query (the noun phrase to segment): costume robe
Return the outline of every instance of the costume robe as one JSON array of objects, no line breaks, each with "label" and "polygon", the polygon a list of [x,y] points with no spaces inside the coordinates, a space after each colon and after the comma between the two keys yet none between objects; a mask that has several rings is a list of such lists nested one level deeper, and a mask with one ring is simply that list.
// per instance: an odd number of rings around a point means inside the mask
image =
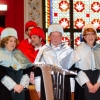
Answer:
[{"label": "costume robe", "polygon": [[100,87],[96,93],[90,93],[88,90],[88,86],[87,88],[86,82],[89,82],[90,81],[93,85],[98,82],[100,83],[100,44],[97,44],[92,48],[89,46],[84,42],[82,42],[76,49],[76,51],[79,56],[81,60],[77,62],[76,62],[75,66],[78,70],[78,74],[76,78],[75,94],[75,100],[100,100]]},{"label": "costume robe", "polygon": [[[37,56],[34,63],[42,62],[43,63],[48,64],[59,67],[65,69],[70,69],[72,66],[74,64],[80,59],[76,52],[72,48],[68,46],[66,42],[63,43],[63,42],[57,47],[55,47],[51,44],[46,44],[42,47],[41,48],[38,54],[37,55]],[[65,84],[66,82],[64,91],[65,95],[64,100],[71,100],[71,94],[70,81],[70,77],[66,75]]]},{"label": "costume robe", "polygon": [[66,69],[70,69],[72,66],[74,64],[80,59],[76,52],[75,51],[75,50],[68,46],[67,43],[63,43],[63,42],[59,45],[60,46],[56,48],[52,48],[54,47],[50,45],[52,44],[46,44],[42,47],[41,48],[41,49],[37,55],[37,56],[34,63],[41,62],[45,63],[46,64],[51,64],[51,65]]},{"label": "costume robe", "polygon": [[30,44],[28,39],[24,39],[26,40],[21,41],[17,47],[17,49],[18,49],[26,56],[29,61],[33,63],[35,59],[38,52],[38,50],[35,51],[34,47],[31,43]]},{"label": "costume robe", "polygon": [[[1,54],[0,61],[0,100],[30,100],[28,90],[27,92],[27,88],[24,89],[21,93],[17,93],[17,91],[15,94],[13,88],[15,84],[20,84],[21,82],[22,77],[27,74],[29,78],[29,76],[31,71],[33,71],[35,74],[35,76],[41,76],[41,72],[38,68],[38,71],[37,69],[33,70],[34,67],[32,63],[30,63],[30,62],[19,50],[15,50],[11,52],[10,52],[4,48],[0,48],[0,56]],[[4,80],[6,80],[6,84],[5,82]],[[28,80],[29,81],[28,79],[26,82],[26,84]],[[15,63],[16,67],[14,65]],[[28,98],[25,98],[26,97]]]}]

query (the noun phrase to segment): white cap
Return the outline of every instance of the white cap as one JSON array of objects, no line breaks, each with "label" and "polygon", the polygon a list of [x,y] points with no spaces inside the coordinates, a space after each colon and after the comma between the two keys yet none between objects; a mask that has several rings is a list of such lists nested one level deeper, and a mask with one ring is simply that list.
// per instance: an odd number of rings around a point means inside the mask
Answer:
[{"label": "white cap", "polygon": [[13,36],[18,39],[17,35],[17,31],[13,28],[5,28],[1,33],[1,40],[6,37],[11,36]]},{"label": "white cap", "polygon": [[49,26],[48,29],[48,36],[49,36],[51,32],[59,32],[63,35],[64,34],[63,27],[59,24],[53,24]]},{"label": "white cap", "polygon": [[92,24],[86,24],[82,29],[82,36],[84,34],[84,30],[89,29],[87,28],[91,28],[97,33],[96,27]]}]

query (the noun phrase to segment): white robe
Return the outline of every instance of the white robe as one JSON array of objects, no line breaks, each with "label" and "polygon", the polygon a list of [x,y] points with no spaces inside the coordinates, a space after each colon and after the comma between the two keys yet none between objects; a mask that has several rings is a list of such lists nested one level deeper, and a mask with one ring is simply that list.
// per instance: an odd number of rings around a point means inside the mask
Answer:
[{"label": "white robe", "polygon": [[[17,70],[17,71],[21,69],[25,69],[29,67],[32,67],[32,63],[30,63],[27,59],[19,50],[15,50],[11,52],[10,52],[5,48],[0,48],[0,56],[1,54],[0,61],[0,65],[4,67],[11,67],[15,70]],[[13,89],[16,84],[17,83],[13,81],[11,77],[10,79],[10,77],[6,75],[6,76],[3,77],[1,81],[8,89],[9,90]],[[28,88],[29,82],[30,81],[28,76],[27,75],[23,75],[23,78],[22,76],[20,84],[24,84],[22,85]],[[16,68],[13,66],[16,65]]]},{"label": "white robe", "polygon": [[[84,42],[82,42],[76,49],[77,54],[78,54],[81,59],[81,60],[76,63],[75,66],[75,67],[80,69],[81,71],[79,72],[76,78],[77,81],[80,85],[81,86],[85,84],[85,83],[90,81],[86,74],[82,71],[83,70],[94,70],[99,69],[100,71],[100,44],[97,44],[92,48],[89,46]],[[100,82],[100,76],[98,79],[98,82]]]},{"label": "white robe", "polygon": [[[39,51],[35,60],[35,64],[39,62],[43,62],[45,64],[51,64],[51,65],[59,67],[65,69],[70,69],[74,63],[75,64],[79,59],[80,61],[80,59],[76,52],[75,51],[75,50],[68,46],[66,42],[63,42],[62,44],[57,47],[55,47],[50,44],[46,44],[42,47],[41,48]],[[74,81],[72,77],[71,80],[71,92],[74,92]]]},{"label": "white robe", "polygon": [[80,59],[76,52],[75,51],[75,50],[68,46],[67,43],[62,43],[59,47],[53,48],[50,44],[46,44],[42,47],[41,48],[39,51],[35,60],[35,63],[40,62],[42,62],[46,64],[51,64],[51,65],[66,69],[70,69],[72,66],[74,64]]}]

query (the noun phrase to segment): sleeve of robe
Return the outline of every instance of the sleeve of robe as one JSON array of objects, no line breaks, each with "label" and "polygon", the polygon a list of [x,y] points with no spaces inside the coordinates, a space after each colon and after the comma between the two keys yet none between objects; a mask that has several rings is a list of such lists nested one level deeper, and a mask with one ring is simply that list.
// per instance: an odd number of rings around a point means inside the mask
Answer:
[{"label": "sleeve of robe", "polygon": [[82,71],[79,71],[76,77],[76,79],[80,86],[83,86],[85,83],[90,81],[86,74]]},{"label": "sleeve of robe", "polygon": [[6,75],[7,74],[3,72],[2,68],[0,68],[0,79],[1,83],[9,90],[12,90],[16,84],[10,77]]},{"label": "sleeve of robe", "polygon": [[61,66],[66,69],[70,69],[72,66],[74,64],[81,59],[79,58],[78,54],[74,51],[76,50],[70,49],[70,53],[69,51],[65,56],[60,62]]}]

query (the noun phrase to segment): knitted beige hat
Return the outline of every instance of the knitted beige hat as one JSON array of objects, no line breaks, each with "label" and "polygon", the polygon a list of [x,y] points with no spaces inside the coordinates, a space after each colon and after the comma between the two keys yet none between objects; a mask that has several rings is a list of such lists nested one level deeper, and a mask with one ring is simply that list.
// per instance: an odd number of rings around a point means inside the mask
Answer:
[{"label": "knitted beige hat", "polygon": [[93,30],[97,33],[96,27],[92,24],[86,24],[82,29],[82,36],[84,34],[84,30],[88,29],[89,28],[95,29]]}]

